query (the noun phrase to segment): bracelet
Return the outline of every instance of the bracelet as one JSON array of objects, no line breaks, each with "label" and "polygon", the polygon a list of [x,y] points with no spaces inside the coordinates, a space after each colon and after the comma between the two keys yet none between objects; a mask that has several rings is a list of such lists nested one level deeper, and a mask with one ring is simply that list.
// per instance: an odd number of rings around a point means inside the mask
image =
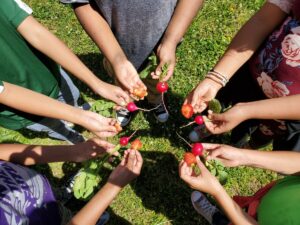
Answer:
[{"label": "bracelet", "polygon": [[209,74],[208,74],[204,77],[210,79],[219,84],[223,87],[225,86],[225,83],[219,79],[216,78],[216,77]]},{"label": "bracelet", "polygon": [[209,71],[205,77],[206,78],[208,78],[216,82],[222,86],[223,88],[228,82],[228,81],[227,77],[226,77],[220,73],[213,70]]},{"label": "bracelet", "polygon": [[212,70],[209,71],[209,73],[211,73],[219,77],[225,81],[226,81],[226,83],[229,81],[228,78],[219,72],[216,71],[212,69]]}]

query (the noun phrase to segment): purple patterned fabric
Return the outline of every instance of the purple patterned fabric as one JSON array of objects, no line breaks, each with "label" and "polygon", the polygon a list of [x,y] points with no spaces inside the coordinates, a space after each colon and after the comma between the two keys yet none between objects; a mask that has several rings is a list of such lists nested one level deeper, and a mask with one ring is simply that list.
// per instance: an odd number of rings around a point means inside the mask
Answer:
[{"label": "purple patterned fabric", "polygon": [[1,225],[59,225],[60,223],[59,209],[49,183],[43,176],[30,169],[18,165],[3,161],[0,161],[0,221]]}]

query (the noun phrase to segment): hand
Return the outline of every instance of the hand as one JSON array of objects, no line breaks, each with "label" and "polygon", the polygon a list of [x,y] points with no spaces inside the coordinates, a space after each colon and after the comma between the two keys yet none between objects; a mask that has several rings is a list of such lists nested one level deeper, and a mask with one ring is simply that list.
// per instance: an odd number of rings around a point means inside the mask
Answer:
[{"label": "hand", "polygon": [[114,170],[108,179],[108,182],[118,186],[122,188],[123,187],[127,185],[128,183],[134,179],[140,174],[143,162],[142,156],[141,155],[139,151],[131,149],[129,149],[125,151],[124,156],[120,164]]},{"label": "hand", "polygon": [[[85,142],[74,145],[74,147],[76,150],[76,157],[75,162],[80,162],[93,158],[100,156],[106,153],[111,153],[115,147],[116,146],[106,141],[102,140],[98,138],[92,138]],[[115,152],[114,155],[118,156],[118,152]]]},{"label": "hand", "polygon": [[247,158],[245,152],[245,150],[239,149],[231,146],[220,144],[213,144],[203,143],[203,145],[204,149],[210,154],[207,156],[207,160],[213,159],[217,159],[222,162],[223,165],[227,167],[234,167],[244,165],[246,165]]},{"label": "hand", "polygon": [[165,42],[160,44],[157,50],[157,55],[159,62],[159,64],[154,72],[151,73],[152,78],[155,79],[159,79],[160,76],[162,72],[162,68],[166,63],[168,66],[168,70],[166,75],[162,80],[162,81],[166,81],[170,79],[174,72],[175,67],[176,63],[176,44],[174,47],[174,45],[170,43]]},{"label": "hand", "polygon": [[208,193],[214,196],[218,193],[220,188],[222,188],[222,187],[218,180],[211,174],[200,160],[198,156],[196,158],[197,162],[197,166],[199,167],[201,171],[200,175],[196,176],[193,171],[192,167],[188,167],[186,163],[182,160],[179,166],[179,172],[180,178],[186,182],[191,188],[207,193]]},{"label": "hand", "polygon": [[216,95],[218,91],[221,87],[219,84],[209,79],[204,79],[203,81],[199,83],[197,87],[192,90],[187,97],[184,103],[185,104],[190,104],[193,106],[195,114],[196,113],[200,113],[204,110],[205,110],[208,104],[208,102],[215,98]]},{"label": "hand", "polygon": [[89,111],[83,111],[82,114],[82,123],[78,123],[95,134],[99,137],[108,137],[116,135],[117,133],[116,127],[114,126],[117,122],[115,119],[109,118],[104,117],[96,113]]},{"label": "hand", "polygon": [[231,130],[236,127],[236,126],[242,122],[247,119],[246,113],[243,109],[243,107],[242,107],[244,103],[240,103],[225,112],[220,114],[216,114],[211,111],[208,111],[208,120],[205,121],[206,128],[212,133],[215,134],[220,134]]},{"label": "hand", "polygon": [[114,66],[114,73],[115,71],[117,81],[121,84],[120,85],[129,91],[129,93],[133,93],[133,90],[136,89],[142,89],[146,90],[147,89],[146,87],[141,80],[138,73],[137,72],[133,65],[127,60],[119,63]]},{"label": "hand", "polygon": [[104,98],[112,101],[121,106],[126,106],[129,101],[130,103],[130,98],[128,94],[123,90],[119,87],[103,82],[103,83],[99,89],[98,89],[97,93]]}]

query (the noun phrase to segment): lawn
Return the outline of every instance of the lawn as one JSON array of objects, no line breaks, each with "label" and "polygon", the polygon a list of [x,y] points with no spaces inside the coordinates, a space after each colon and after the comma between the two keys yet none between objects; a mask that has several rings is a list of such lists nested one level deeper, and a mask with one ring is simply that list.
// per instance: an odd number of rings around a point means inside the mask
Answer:
[{"label": "lawn", "polygon": [[[186,121],[180,114],[180,107],[185,97],[196,84],[203,79],[204,74],[209,70],[223,53],[233,36],[242,25],[262,4],[264,0],[207,0],[204,7],[192,24],[177,51],[178,62],[173,79],[169,83],[170,88],[167,94],[167,100],[171,115],[169,121],[164,124],[157,123],[152,114],[145,114],[139,113],[131,124],[121,135],[128,134],[138,128],[138,135],[144,144],[142,152],[144,164],[141,176],[126,187],[109,208],[111,219],[109,223],[113,225],[132,224],[147,224],[151,225],[168,224],[184,225],[207,224],[201,217],[195,213],[190,202],[190,194],[192,190],[181,181],[178,176],[178,164],[182,157],[183,153],[189,149],[187,145],[177,138],[175,132]],[[59,4],[58,0],[24,0],[33,8],[34,16],[60,38],[81,58],[84,63],[102,79],[111,82],[107,77],[102,67],[102,57],[97,48],[85,33],[77,21],[70,7]],[[229,177],[225,187],[231,195],[247,195],[253,193],[271,180],[276,179],[277,175],[271,172],[258,169],[246,168],[227,169]],[[0,128],[0,136],[3,142],[16,142],[30,144],[66,144],[66,143],[50,139],[43,135],[23,130],[17,132]],[[35,168],[45,174],[55,186],[62,184],[70,173],[74,172],[80,165],[69,163],[53,163],[48,165],[36,166]],[[94,101],[98,98],[83,84],[78,82],[83,98],[89,101]],[[104,182],[113,167],[107,163],[101,171],[102,182]],[[229,134],[216,136],[207,140],[215,142],[227,142]],[[69,205],[74,210],[84,203],[73,200]],[[82,131],[86,137],[92,136],[86,131]],[[189,128],[182,135],[187,136]],[[117,137],[110,142],[117,143]]]}]

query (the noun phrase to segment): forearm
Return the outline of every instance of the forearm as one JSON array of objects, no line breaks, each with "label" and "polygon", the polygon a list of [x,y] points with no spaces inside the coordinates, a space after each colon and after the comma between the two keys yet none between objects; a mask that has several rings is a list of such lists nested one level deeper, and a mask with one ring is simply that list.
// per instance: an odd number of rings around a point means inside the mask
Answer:
[{"label": "forearm", "polygon": [[82,26],[87,33],[96,44],[108,60],[114,65],[119,62],[128,59],[125,55],[108,24],[105,20],[97,11],[92,8],[90,4],[75,6],[74,10],[77,17]]},{"label": "forearm", "polygon": [[259,224],[241,209],[237,204],[227,193],[223,187],[220,187],[218,193],[219,194],[214,195],[214,197],[218,203],[222,208],[224,212],[232,223],[237,225],[244,224],[242,225]]},{"label": "forearm", "polygon": [[223,56],[215,66],[214,70],[224,75],[229,79],[246,61],[250,59],[253,54],[270,33],[283,21],[286,16],[287,15],[276,6],[272,4],[267,2],[238,32],[227,49]]},{"label": "forearm", "polygon": [[81,224],[90,225],[95,225],[97,221],[106,209],[121,190],[121,188],[117,186],[110,183],[106,183],[102,188],[81,210],[74,216],[68,224],[69,225],[83,225]]},{"label": "forearm", "polygon": [[283,97],[263,100],[245,103],[237,105],[241,110],[242,113],[245,117],[245,119],[275,119],[296,120],[300,120],[300,113],[299,115],[300,107],[300,95],[293,95],[291,96]]},{"label": "forearm", "polygon": [[30,90],[16,85],[4,82],[4,91],[0,95],[0,103],[23,112],[35,115],[52,118],[64,120],[81,125],[83,124],[84,118],[84,111],[69,105],[63,103],[44,95]]},{"label": "forearm", "polygon": [[286,151],[271,151],[273,152],[265,151],[243,150],[244,154],[245,152],[245,157],[241,165],[244,165],[254,167],[271,170],[277,172],[284,174],[290,175],[299,174],[300,170],[300,153],[298,152]]},{"label": "forearm", "polygon": [[168,26],[162,41],[164,43],[169,42],[167,43],[171,43],[176,46],[181,40],[192,21],[197,14],[203,3],[203,0],[179,0],[171,20]]},{"label": "forearm", "polygon": [[[8,161],[20,164],[26,165],[30,165],[46,163],[54,162],[67,161],[72,161],[76,162],[80,160],[80,161],[84,160],[79,157],[81,149],[77,147],[79,146],[74,145],[46,146],[25,145],[21,144],[0,144],[0,160]],[[80,145],[86,145],[85,143]]]},{"label": "forearm", "polygon": [[99,88],[101,88],[103,82],[94,75],[81,61],[65,44],[32,17],[28,17],[25,21],[22,22],[18,29],[22,36],[34,47],[52,59],[56,62],[79,79],[85,83],[97,93]]}]

